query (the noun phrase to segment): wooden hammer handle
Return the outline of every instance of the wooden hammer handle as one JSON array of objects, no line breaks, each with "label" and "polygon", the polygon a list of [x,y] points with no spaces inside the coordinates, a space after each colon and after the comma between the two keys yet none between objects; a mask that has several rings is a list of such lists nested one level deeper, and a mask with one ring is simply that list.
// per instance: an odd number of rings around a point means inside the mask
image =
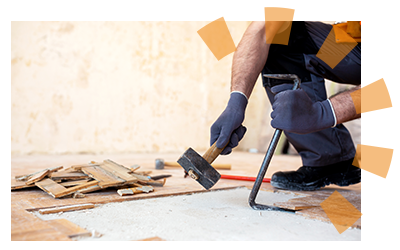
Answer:
[{"label": "wooden hammer handle", "polygon": [[226,145],[222,148],[217,148],[216,145],[216,141],[205,153],[203,156],[204,159],[210,164],[217,158],[226,146]]},{"label": "wooden hammer handle", "polygon": [[[212,167],[216,168],[214,169],[230,170],[231,170],[231,164],[212,164]],[[176,162],[165,162],[164,165],[166,167],[173,167],[182,168],[181,165],[180,165]]]},{"label": "wooden hammer handle", "polygon": [[216,169],[227,170],[231,170],[231,164],[212,164],[212,168],[213,167]]}]

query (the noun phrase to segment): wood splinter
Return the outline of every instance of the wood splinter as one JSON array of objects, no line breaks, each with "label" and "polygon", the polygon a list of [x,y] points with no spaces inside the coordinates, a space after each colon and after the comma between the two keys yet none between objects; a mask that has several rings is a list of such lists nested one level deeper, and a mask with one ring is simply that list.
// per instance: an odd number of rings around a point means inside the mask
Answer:
[{"label": "wood splinter", "polygon": [[154,191],[154,188],[151,186],[142,186],[138,187],[130,188],[121,189],[117,190],[117,192],[120,196],[131,195],[141,193],[148,193]]},{"label": "wood splinter", "polygon": [[88,203],[86,204],[70,205],[44,209],[40,209],[39,212],[41,214],[47,214],[63,212],[72,211],[82,210],[86,209],[90,209],[95,207],[95,205],[91,203]]}]

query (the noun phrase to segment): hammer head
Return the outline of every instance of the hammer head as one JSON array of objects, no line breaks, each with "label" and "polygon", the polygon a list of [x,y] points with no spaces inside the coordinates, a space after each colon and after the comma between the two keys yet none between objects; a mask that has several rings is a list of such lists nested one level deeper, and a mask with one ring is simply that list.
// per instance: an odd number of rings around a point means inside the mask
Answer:
[{"label": "hammer head", "polygon": [[196,180],[199,183],[207,190],[214,186],[216,182],[221,178],[220,174],[201,156],[191,148],[188,148],[179,159],[177,162],[189,173],[189,176]]},{"label": "hammer head", "polygon": [[155,168],[158,169],[164,169],[164,160],[159,158],[155,160]]}]

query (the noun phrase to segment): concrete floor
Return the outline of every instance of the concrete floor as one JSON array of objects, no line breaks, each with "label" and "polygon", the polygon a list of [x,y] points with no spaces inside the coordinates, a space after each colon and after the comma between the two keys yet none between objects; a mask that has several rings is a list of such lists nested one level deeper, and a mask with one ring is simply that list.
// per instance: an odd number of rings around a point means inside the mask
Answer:
[{"label": "concrete floor", "polygon": [[[361,241],[361,229],[349,229],[340,235],[331,223],[310,219],[288,212],[279,212],[255,211],[248,206],[247,201],[250,190],[246,188],[238,188],[236,189],[210,192],[151,199],[129,201],[100,205],[93,209],[57,214],[41,215],[37,212],[33,213],[43,220],[47,220],[64,218],[90,231],[94,230],[104,235],[99,238],[81,238],[80,240],[106,241],[111,240],[139,240],[156,236],[169,241],[184,241],[188,240],[205,241],[262,241],[266,240],[281,241]],[[275,202],[282,202],[299,196],[295,195],[260,191],[256,202],[271,205]]]}]

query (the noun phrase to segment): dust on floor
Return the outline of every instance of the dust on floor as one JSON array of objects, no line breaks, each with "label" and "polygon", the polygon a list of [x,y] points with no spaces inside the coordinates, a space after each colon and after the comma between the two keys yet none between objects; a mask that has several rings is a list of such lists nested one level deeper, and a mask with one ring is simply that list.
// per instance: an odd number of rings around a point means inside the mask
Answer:
[{"label": "dust on floor", "polygon": [[[308,219],[290,212],[258,211],[251,209],[247,203],[250,190],[246,188],[238,188],[230,190],[216,191],[186,195],[111,203],[100,205],[93,209],[57,214],[42,215],[37,212],[33,213],[43,220],[47,220],[64,218],[90,231],[95,231],[104,235],[99,238],[83,238],[79,240],[138,240],[157,236],[167,241],[186,241],[191,240],[195,241],[222,240],[258,241],[271,240],[277,241],[302,240],[320,240],[338,241],[361,240],[361,229],[349,229],[340,235],[331,223]],[[283,202],[299,196],[288,194],[260,191],[257,197],[258,203],[271,205],[275,202]]]}]

